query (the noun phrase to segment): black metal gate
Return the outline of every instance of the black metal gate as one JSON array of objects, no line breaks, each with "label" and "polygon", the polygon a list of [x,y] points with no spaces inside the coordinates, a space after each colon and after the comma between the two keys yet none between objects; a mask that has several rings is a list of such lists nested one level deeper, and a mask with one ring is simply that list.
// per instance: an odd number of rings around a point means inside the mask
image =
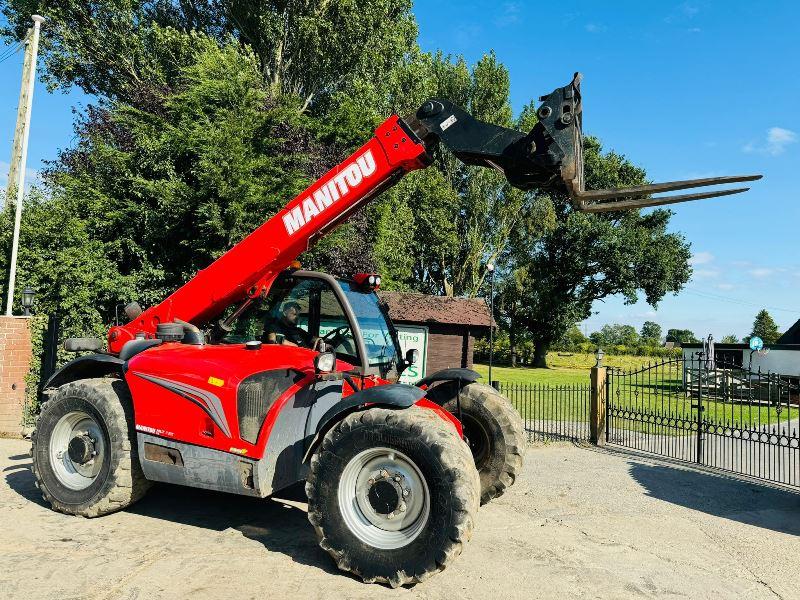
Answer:
[{"label": "black metal gate", "polygon": [[608,368],[606,384],[606,442],[789,485],[800,486],[800,393],[797,380],[721,362],[699,355],[693,357],[651,363],[634,372]]}]

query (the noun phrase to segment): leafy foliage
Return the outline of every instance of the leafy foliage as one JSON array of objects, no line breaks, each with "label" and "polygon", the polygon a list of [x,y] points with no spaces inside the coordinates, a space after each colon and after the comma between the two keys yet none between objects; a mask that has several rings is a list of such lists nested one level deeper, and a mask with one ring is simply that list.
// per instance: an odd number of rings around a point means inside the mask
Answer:
[{"label": "leafy foliage", "polygon": [[639,335],[634,327],[630,325],[616,324],[612,325],[604,325],[599,332],[595,332],[590,335],[590,340],[600,347],[615,345],[620,345],[635,346],[639,341]]},{"label": "leafy foliage", "polygon": [[[48,17],[48,34],[42,38],[43,77],[52,89],[78,86],[98,100],[77,118],[75,144],[47,169],[45,193],[32,193],[24,212],[19,279],[39,289],[40,311],[63,314],[66,334],[102,333],[121,303],[135,298],[146,305],[155,303],[248,234],[315,179],[354,150],[389,113],[408,114],[430,97],[447,97],[484,121],[528,131],[537,120],[533,102],[515,119],[509,100],[509,73],[491,52],[470,67],[462,58],[419,51],[410,0],[327,0],[323,2],[118,0],[3,0],[4,35],[20,39],[36,10]],[[566,335],[572,345],[589,343],[567,334],[575,323],[589,316],[593,302],[618,293],[632,303],[641,291],[652,305],[689,280],[688,245],[680,235],[667,233],[670,211],[614,213],[594,216],[573,212],[565,196],[519,192],[492,170],[467,167],[443,150],[432,168],[412,174],[304,255],[304,264],[338,274],[378,269],[386,287],[471,297],[486,292],[486,262],[497,263],[497,319],[509,333],[509,349],[534,349],[542,365],[547,347]],[[588,187],[643,184],[646,174],[616,153],[603,153],[599,141],[587,137],[585,162]],[[0,262],[6,261],[11,227],[2,228]],[[9,223],[8,209],[0,217]]]},{"label": "leafy foliage", "polygon": [[[648,303],[656,306],[666,293],[679,291],[690,277],[689,245],[681,235],[666,232],[671,211],[658,209],[648,213],[632,211],[591,214],[574,212],[566,195],[539,196],[550,204],[555,223],[539,238],[532,240],[524,235],[524,229],[514,234],[523,236],[514,240],[510,262],[526,269],[530,284],[525,287],[524,311],[519,321],[530,333],[536,347],[536,366],[545,366],[546,351],[571,325],[590,317],[593,302],[618,293],[630,304],[636,302],[640,290]],[[585,170],[587,187],[592,189],[645,184],[645,172],[614,152],[603,153],[599,142],[591,137],[585,139]]]},{"label": "leafy foliage", "polygon": [[766,309],[762,309],[755,317],[750,337],[759,337],[763,340],[764,344],[774,344],[780,336],[780,332],[776,323]]},{"label": "leafy foliage", "polygon": [[693,332],[687,329],[680,329],[672,328],[667,330],[666,341],[668,342],[672,342],[677,345],[679,344],[692,343],[699,343],[700,341]]},{"label": "leafy foliage", "polygon": [[642,339],[657,343],[660,341],[662,333],[662,328],[658,323],[651,321],[645,321],[640,331],[640,336]]}]

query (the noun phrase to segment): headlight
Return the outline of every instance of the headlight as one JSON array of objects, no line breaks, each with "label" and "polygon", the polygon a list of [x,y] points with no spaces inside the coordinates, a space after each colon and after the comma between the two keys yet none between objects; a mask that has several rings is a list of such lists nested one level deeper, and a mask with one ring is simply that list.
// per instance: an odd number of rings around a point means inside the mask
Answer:
[{"label": "headlight", "polygon": [[370,286],[371,286],[375,285],[376,281],[376,279],[374,275],[370,275],[368,278],[368,282]]},{"label": "headlight", "polygon": [[331,372],[335,369],[336,361],[336,355],[332,352],[323,352],[315,357],[314,362],[315,367],[318,372]]}]

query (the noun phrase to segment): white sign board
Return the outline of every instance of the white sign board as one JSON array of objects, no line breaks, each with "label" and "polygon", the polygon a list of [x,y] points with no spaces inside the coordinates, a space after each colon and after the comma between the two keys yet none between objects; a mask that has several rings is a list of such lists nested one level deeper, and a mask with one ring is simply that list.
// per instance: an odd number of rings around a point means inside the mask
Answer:
[{"label": "white sign board", "polygon": [[406,368],[403,372],[399,380],[400,383],[413,384],[425,377],[426,373],[427,346],[428,334],[428,328],[402,325],[398,325],[396,328],[398,332],[398,337],[403,358],[409,349],[418,349],[419,360],[414,364]]}]

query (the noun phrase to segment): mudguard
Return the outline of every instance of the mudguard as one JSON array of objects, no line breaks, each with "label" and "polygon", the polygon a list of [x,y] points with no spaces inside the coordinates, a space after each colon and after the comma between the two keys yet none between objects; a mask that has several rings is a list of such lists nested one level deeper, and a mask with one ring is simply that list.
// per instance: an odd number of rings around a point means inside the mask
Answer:
[{"label": "mudguard", "polygon": [[473,370],[465,368],[446,368],[438,371],[422,379],[416,383],[416,387],[429,386],[433,383],[443,381],[455,381],[460,380],[466,384],[477,381],[482,376]]},{"label": "mudguard", "polygon": [[54,388],[79,379],[101,377],[112,374],[123,375],[125,361],[117,357],[105,354],[89,354],[72,360],[54,373],[46,382],[42,389]]},{"label": "mudguard", "polygon": [[303,462],[307,462],[321,439],[334,423],[338,421],[346,415],[367,405],[400,408],[408,408],[412,406],[425,396],[425,391],[414,386],[403,384],[388,384],[369,388],[348,396],[329,408],[319,419],[315,426],[314,437],[303,458]]}]

